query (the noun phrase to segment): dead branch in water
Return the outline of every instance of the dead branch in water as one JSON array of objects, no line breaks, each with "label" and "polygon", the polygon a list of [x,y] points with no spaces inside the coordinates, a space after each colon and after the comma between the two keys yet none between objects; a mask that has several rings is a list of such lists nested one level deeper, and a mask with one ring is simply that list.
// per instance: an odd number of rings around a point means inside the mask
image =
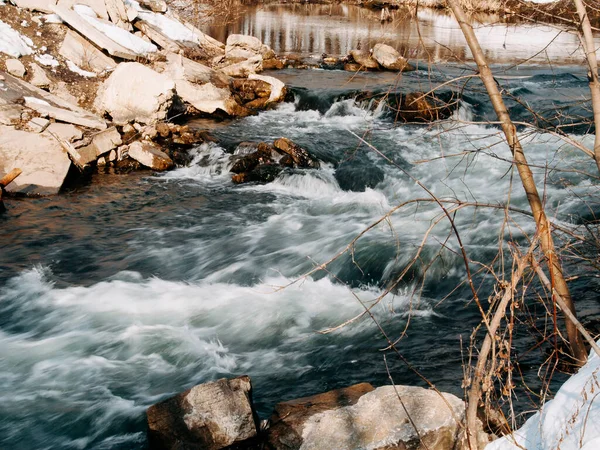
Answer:
[{"label": "dead branch in water", "polygon": [[22,173],[22,170],[18,168],[15,168],[1,179],[0,180],[0,188],[3,189],[15,179]]}]

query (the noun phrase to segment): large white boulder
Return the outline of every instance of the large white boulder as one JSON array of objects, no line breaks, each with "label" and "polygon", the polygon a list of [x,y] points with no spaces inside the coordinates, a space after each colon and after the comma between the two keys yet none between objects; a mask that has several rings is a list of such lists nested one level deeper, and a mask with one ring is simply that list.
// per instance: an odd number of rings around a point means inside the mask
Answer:
[{"label": "large white boulder", "polygon": [[412,386],[386,386],[375,389],[366,382],[351,387],[278,404],[271,420],[272,425],[269,431],[269,444],[273,450],[344,450],[367,449],[417,449],[454,450],[463,448],[459,438],[460,423],[464,415],[464,402],[454,395]]},{"label": "large white boulder", "polygon": [[227,40],[225,50],[225,57],[229,59],[240,58],[247,59],[257,55],[261,56],[265,59],[273,58],[275,54],[269,46],[263,44],[258,38],[249,35],[231,34]]},{"label": "large white boulder", "polygon": [[414,67],[409,64],[407,60],[400,55],[400,53],[390,46],[385,44],[376,44],[373,49],[372,56],[380,65],[386,69],[390,70],[407,71],[414,70]]},{"label": "large white boulder", "polygon": [[99,89],[95,104],[96,109],[102,114],[109,114],[114,123],[121,125],[134,121],[147,124],[166,119],[172,104],[175,91],[175,83],[169,76],[156,72],[140,63],[120,63],[117,68]]},{"label": "large white boulder", "polygon": [[22,170],[22,174],[6,187],[6,191],[16,193],[31,195],[52,195],[58,193],[63,184],[69,170],[71,162],[65,150],[58,140],[49,135],[16,130],[8,126],[0,126],[0,178],[13,169],[18,168]]},{"label": "large white boulder", "polygon": [[177,95],[184,101],[203,113],[212,114],[220,110],[232,116],[241,114],[242,110],[233,97],[229,88],[230,78],[222,73],[176,54],[169,54],[167,58],[167,65],[164,73],[175,81]]}]

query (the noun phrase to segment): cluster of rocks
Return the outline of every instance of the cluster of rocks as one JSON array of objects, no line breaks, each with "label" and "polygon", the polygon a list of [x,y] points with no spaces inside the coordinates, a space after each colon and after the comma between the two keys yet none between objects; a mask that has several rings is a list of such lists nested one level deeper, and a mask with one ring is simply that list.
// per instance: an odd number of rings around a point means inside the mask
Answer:
[{"label": "cluster of rocks", "polygon": [[233,174],[232,181],[237,184],[251,182],[268,183],[274,180],[285,168],[308,169],[313,169],[321,167],[319,161],[307,151],[287,138],[281,138],[276,140],[271,144],[263,142],[258,143],[252,142],[244,142],[238,145],[233,156],[234,161],[230,170]]},{"label": "cluster of rocks", "polygon": [[342,68],[345,70],[353,72],[364,71],[375,71],[384,70],[400,72],[414,71],[415,67],[410,64],[396,49],[386,44],[378,43],[371,49],[367,51],[365,50],[353,49],[345,58],[330,57],[323,54],[322,61],[322,66],[326,68]]},{"label": "cluster of rocks", "polygon": [[[353,450],[357,449],[418,450],[422,449],[449,450],[463,450],[468,448],[465,438],[463,422],[465,410],[463,401],[451,394],[410,386],[386,386],[375,388],[367,382],[304,398],[287,401],[277,404],[269,420],[260,422],[252,401],[252,384],[248,376],[225,379],[195,386],[189,390],[152,406],[147,410],[148,432],[150,447],[155,450],[192,449],[214,450],[223,449],[268,449],[272,450],[321,449]],[[481,423],[478,432],[479,449],[483,449],[492,437],[484,432]]]},{"label": "cluster of rocks", "polygon": [[273,77],[259,75],[264,67],[284,67],[270,48],[252,36],[230,35],[225,43],[218,42],[181,18],[162,0],[127,1],[119,0],[12,0],[15,6],[0,3],[0,10],[5,10],[0,25],[11,36],[1,42],[0,52],[0,177],[17,167],[23,171],[21,176],[6,187],[6,192],[30,195],[51,195],[59,191],[73,165],[83,172],[92,168],[112,167],[129,170],[138,166],[163,171],[172,168],[180,156],[182,148],[201,142],[202,137],[188,128],[169,123],[174,116],[180,121],[197,115],[217,118],[247,116],[283,101],[286,94],[285,84]]}]

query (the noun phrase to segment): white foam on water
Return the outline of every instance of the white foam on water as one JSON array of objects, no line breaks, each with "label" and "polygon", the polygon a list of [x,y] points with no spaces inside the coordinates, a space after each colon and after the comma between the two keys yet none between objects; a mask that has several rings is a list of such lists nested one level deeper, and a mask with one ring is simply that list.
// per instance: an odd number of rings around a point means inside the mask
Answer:
[{"label": "white foam on water", "polygon": [[[0,310],[11,313],[11,327],[0,332],[0,401],[17,416],[26,415],[42,401],[49,410],[71,410],[80,417],[92,419],[85,438],[69,445],[83,448],[125,419],[139,417],[146,407],[171,392],[176,392],[198,382],[244,371],[266,374],[273,370],[302,372],[310,369],[305,357],[313,348],[316,331],[334,325],[359,313],[362,308],[348,289],[325,278],[317,281],[307,279],[284,289],[292,280],[278,276],[266,279],[260,284],[249,286],[205,282],[191,283],[168,281],[127,273],[87,287],[79,286],[57,288],[48,278],[51,274],[45,267],[24,271],[0,290]],[[372,329],[372,323],[367,320],[342,330],[338,334],[350,336]],[[354,292],[366,301],[381,293],[374,289],[361,289]],[[135,434],[125,438],[138,439]],[[27,332],[17,331],[27,327]]]}]

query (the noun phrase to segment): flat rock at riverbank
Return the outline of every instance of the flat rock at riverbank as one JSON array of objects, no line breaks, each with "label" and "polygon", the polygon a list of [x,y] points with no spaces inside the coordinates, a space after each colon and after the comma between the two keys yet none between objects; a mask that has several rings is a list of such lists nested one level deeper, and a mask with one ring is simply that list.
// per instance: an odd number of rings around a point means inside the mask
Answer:
[{"label": "flat rock at riverbank", "polygon": [[[269,421],[270,427],[257,428],[257,416],[253,409],[248,376],[197,385],[190,390],[150,407],[147,412],[151,447],[155,449],[222,449],[235,443],[235,449],[306,450],[355,450],[367,448],[377,450],[419,450],[424,449],[447,450],[462,450],[467,448],[463,438],[464,402],[454,395],[412,386],[385,386],[376,388],[367,382],[311,396],[278,403]],[[479,449],[483,449],[489,440],[488,434],[479,432]]]},{"label": "flat rock at riverbank", "polygon": [[59,141],[49,135],[32,133],[22,131],[6,126],[0,126],[0,178],[15,168],[20,168],[23,172],[19,177],[5,188],[7,192],[30,195],[50,195],[58,193],[68,173],[71,163],[67,153]]}]

